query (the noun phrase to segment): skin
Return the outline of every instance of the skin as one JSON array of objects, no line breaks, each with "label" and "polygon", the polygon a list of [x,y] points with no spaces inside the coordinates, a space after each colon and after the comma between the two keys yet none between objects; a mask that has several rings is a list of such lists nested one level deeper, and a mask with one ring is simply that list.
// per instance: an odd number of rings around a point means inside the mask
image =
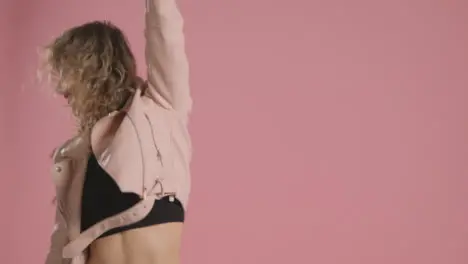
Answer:
[{"label": "skin", "polygon": [[129,230],[121,233],[98,239],[91,244],[90,249],[90,256],[86,264],[180,264],[180,253],[183,223],[167,223],[147,227]]}]

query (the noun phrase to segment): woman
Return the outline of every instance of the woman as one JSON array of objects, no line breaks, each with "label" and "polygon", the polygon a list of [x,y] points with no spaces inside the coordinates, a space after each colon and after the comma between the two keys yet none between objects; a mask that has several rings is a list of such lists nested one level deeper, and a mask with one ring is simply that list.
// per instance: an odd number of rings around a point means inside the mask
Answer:
[{"label": "woman", "polygon": [[188,64],[184,49],[183,21],[176,4],[175,0],[147,0],[145,21],[146,57],[148,70],[147,83],[137,77],[135,61],[124,36],[119,29],[107,22],[92,22],[68,30],[48,47],[47,63],[51,74],[57,82],[57,92],[67,99],[79,126],[79,134],[55,150],[53,157],[53,177],[56,188],[56,223],[46,264],[179,264],[179,253],[185,208],[187,204],[190,186],[189,164],[191,157],[191,146],[187,127],[188,117],[191,107],[188,76]]}]

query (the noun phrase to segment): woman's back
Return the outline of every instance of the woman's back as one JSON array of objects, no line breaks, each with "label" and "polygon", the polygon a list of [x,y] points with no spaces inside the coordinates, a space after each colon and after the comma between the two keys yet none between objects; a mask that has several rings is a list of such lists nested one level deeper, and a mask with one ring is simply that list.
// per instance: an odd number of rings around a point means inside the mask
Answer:
[{"label": "woman's back", "polygon": [[181,239],[183,226],[183,223],[167,223],[165,224],[155,225],[143,228],[133,229],[96,240],[90,245],[90,256],[86,264],[175,264],[179,264]]},{"label": "woman's back", "polygon": [[[152,209],[145,218],[132,224],[111,229],[106,232],[90,245],[89,262],[97,264],[119,264],[146,263],[151,264],[164,263],[178,263],[179,249],[181,240],[182,224],[184,220],[185,214],[182,204],[173,196],[167,196],[154,202]],[[120,213],[137,204],[142,199],[136,194],[122,192],[112,178],[99,164],[94,154],[91,154],[88,160],[87,169],[83,186],[81,209],[81,228],[83,232],[95,224]]]}]

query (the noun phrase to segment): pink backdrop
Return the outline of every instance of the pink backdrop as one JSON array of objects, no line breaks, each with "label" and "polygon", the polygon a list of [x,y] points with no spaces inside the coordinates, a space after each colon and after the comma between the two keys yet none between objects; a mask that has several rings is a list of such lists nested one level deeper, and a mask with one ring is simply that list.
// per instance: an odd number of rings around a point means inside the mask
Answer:
[{"label": "pink backdrop", "polygon": [[[187,21],[188,48],[192,64],[193,95],[196,103],[191,128],[194,140],[193,189],[186,228],[183,256],[184,264],[278,264],[282,263],[361,264],[468,264],[468,119],[468,30],[468,2],[461,0],[391,0],[386,1],[364,0],[221,0],[183,0],[181,5]],[[66,27],[92,19],[111,19],[127,32],[143,70],[143,1],[105,0],[60,1],[4,0],[0,2],[1,35],[0,142],[1,146],[0,217],[1,264],[43,263],[52,226],[53,209],[50,204],[53,188],[48,172],[50,150],[71,134],[71,120],[63,103],[35,84],[36,49]]]}]

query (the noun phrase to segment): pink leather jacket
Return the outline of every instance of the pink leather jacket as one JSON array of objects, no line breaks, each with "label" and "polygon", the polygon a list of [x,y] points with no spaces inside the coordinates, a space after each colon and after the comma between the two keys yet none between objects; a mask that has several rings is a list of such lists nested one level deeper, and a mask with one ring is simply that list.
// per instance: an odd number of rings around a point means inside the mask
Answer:
[{"label": "pink leather jacket", "polygon": [[[53,180],[56,186],[56,222],[51,241],[51,247],[46,260],[46,264],[85,264],[87,256],[87,248],[95,239],[108,230],[120,226],[131,224],[144,218],[149,212],[155,200],[168,195],[175,195],[186,208],[190,189],[190,179],[189,166],[191,158],[191,144],[187,127],[188,117],[192,104],[189,89],[189,69],[185,51],[182,17],[177,7],[176,0],[147,0],[146,11],[146,58],[148,66],[148,83],[140,87],[122,111],[114,112],[98,121],[91,132],[72,138],[56,150],[53,156],[54,165],[52,169]],[[94,152],[99,163],[111,176],[123,192],[131,192],[139,194],[142,198],[140,202],[126,211],[102,221],[82,232],[80,227],[82,190],[90,149]]]}]

